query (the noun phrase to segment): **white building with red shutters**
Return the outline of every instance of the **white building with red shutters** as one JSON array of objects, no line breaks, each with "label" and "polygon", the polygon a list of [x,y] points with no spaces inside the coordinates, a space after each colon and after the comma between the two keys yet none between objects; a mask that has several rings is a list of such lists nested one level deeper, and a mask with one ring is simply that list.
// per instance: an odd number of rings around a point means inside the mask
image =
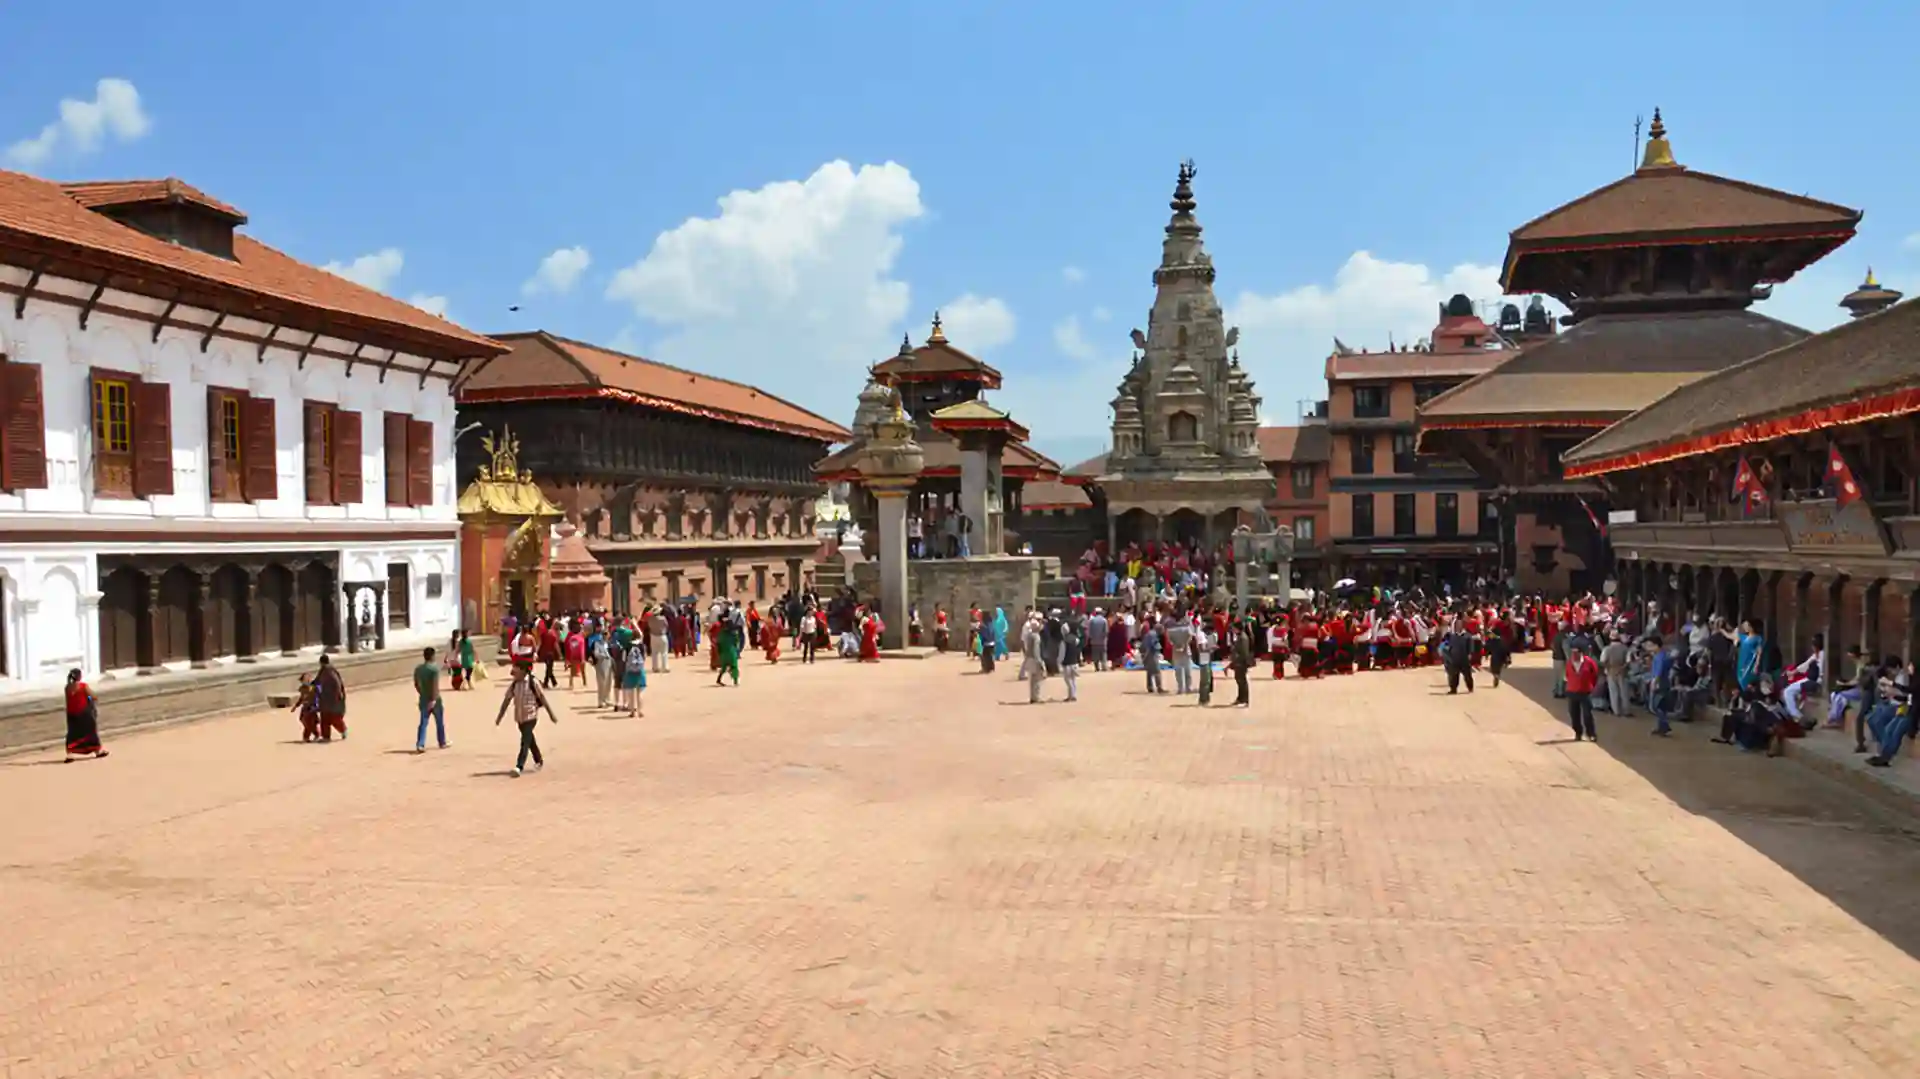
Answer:
[{"label": "white building with red shutters", "polygon": [[294,259],[243,234],[241,212],[177,180],[66,184],[0,171],[0,691],[59,684],[70,667],[97,675],[165,672],[312,651],[443,641],[460,622],[451,384],[464,360],[503,353],[504,347],[413,306]]}]

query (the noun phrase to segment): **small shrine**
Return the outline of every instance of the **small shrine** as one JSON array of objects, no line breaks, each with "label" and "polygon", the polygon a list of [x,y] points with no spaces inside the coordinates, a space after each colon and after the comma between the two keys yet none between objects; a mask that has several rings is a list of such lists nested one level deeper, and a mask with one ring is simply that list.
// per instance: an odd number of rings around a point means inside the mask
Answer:
[{"label": "small shrine", "polygon": [[[509,611],[522,620],[555,604],[552,530],[566,515],[540,489],[529,472],[519,467],[519,442],[508,427],[495,436],[491,431],[482,435],[483,461],[457,501],[457,510],[461,523],[461,594],[467,598],[462,615],[463,626],[470,632],[496,632]],[[568,584],[578,587],[577,567],[572,567]]]}]

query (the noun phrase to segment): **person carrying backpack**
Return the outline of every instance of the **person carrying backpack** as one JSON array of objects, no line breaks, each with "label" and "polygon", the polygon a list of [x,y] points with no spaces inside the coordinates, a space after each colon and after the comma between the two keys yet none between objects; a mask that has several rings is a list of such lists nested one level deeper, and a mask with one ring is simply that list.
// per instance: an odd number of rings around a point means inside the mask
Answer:
[{"label": "person carrying backpack", "polygon": [[621,701],[630,715],[637,718],[642,715],[641,695],[647,684],[646,655],[637,638],[627,649],[620,683]]}]

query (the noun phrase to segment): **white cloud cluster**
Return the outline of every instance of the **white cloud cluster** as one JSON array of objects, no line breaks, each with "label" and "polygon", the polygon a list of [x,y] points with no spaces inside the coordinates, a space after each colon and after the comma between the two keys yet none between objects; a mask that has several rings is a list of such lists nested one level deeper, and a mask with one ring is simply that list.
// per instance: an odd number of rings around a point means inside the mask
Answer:
[{"label": "white cloud cluster", "polygon": [[591,264],[590,254],[586,247],[576,245],[555,250],[543,258],[533,276],[522,285],[522,295],[531,296],[541,294],[564,295],[572,289]]},{"label": "white cloud cluster", "polygon": [[1347,259],[1328,284],[1309,284],[1270,295],[1245,290],[1226,305],[1228,323],[1242,328],[1238,348],[1266,403],[1266,411],[1281,422],[1292,422],[1299,412],[1295,402],[1312,402],[1325,397],[1324,366],[1336,336],[1355,348],[1384,349],[1389,343],[1406,344],[1426,338],[1437,324],[1440,305],[1457,293],[1481,302],[1500,299],[1498,267],[1464,263],[1438,274],[1423,264],[1382,259],[1360,250]]},{"label": "white cloud cluster", "polygon": [[[894,275],[906,225],[924,216],[920,186],[906,167],[895,163],[858,166],[833,160],[800,181],[780,181],[724,195],[714,216],[693,218],[659,235],[646,255],[615,273],[605,296],[627,305],[656,332],[621,335],[626,344],[647,343],[650,357],[747,381],[829,416],[845,419],[868,365],[888,355],[909,310],[910,286]],[[959,307],[944,312],[961,347],[980,348],[979,340],[958,337],[962,320],[975,318],[973,333],[1011,335],[1014,321],[1003,305],[963,296]]]},{"label": "white cloud cluster", "polygon": [[951,343],[969,353],[978,356],[1007,344],[1015,337],[1016,318],[1006,303],[1000,299],[968,293],[938,309],[945,333]]},{"label": "white cloud cluster", "polygon": [[1096,359],[1100,352],[1086,336],[1078,315],[1070,315],[1053,326],[1053,340],[1058,350],[1069,358],[1084,362]]},{"label": "white cloud cluster", "polygon": [[75,157],[96,151],[108,137],[124,143],[136,140],[150,132],[152,122],[142,106],[138,90],[129,80],[104,77],[97,82],[93,100],[62,99],[58,107],[58,118],[42,128],[37,135],[14,142],[5,151],[6,161],[14,167],[30,170],[40,167],[60,153]]},{"label": "white cloud cluster", "polygon": [[1062,277],[1067,284],[1078,284],[1085,280],[1085,273],[1080,267],[1069,265],[1062,268]]},{"label": "white cloud cluster", "polygon": [[[332,261],[324,265],[325,270],[367,288],[382,292],[390,292],[390,288],[405,267],[405,254],[400,248],[390,247],[368,254],[359,256],[347,262]],[[407,302],[439,317],[450,319],[447,296],[417,292],[407,297]]]}]

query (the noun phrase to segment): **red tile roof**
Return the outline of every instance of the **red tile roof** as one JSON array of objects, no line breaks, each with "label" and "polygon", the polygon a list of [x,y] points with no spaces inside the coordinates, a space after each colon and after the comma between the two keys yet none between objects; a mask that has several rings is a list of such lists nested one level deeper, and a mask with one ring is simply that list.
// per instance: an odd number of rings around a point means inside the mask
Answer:
[{"label": "red tile roof", "polygon": [[1262,461],[1266,463],[1324,463],[1330,458],[1331,440],[1330,429],[1323,423],[1307,425],[1259,427],[1256,432],[1256,439]]},{"label": "red tile roof", "polygon": [[500,334],[496,339],[512,349],[508,354],[471,364],[456,387],[459,401],[503,401],[561,397],[602,396],[728,423],[774,430],[831,443],[850,438],[847,428],[748,384],[686,370],[541,331]]},{"label": "red tile roof", "polygon": [[296,259],[238,232],[234,236],[234,258],[230,260],[157,239],[88,207],[133,202],[128,193],[180,198],[232,217],[240,212],[178,181],[100,182],[64,185],[0,169],[0,242],[27,247],[114,272],[113,287],[169,299],[180,288],[235,297],[255,309],[233,311],[250,318],[273,318],[277,314],[296,314],[345,337],[343,323],[363,323],[456,358],[498,354],[498,343],[398,299],[383,294]]},{"label": "red tile roof", "polygon": [[1330,381],[1381,381],[1449,377],[1469,377],[1489,371],[1517,353],[1511,349],[1476,349],[1441,352],[1334,353],[1328,357],[1325,377]]},{"label": "red tile roof", "polygon": [[1863,214],[1847,207],[1678,166],[1641,169],[1548,212],[1515,229],[1510,236],[1517,241],[1571,241],[1632,234],[1709,232],[1714,230],[1788,228],[1848,228],[1855,227]]},{"label": "red tile roof", "polygon": [[61,188],[83,206],[91,209],[159,202],[176,202],[193,204],[231,218],[237,223],[246,223],[247,215],[237,208],[216,199],[175,177],[153,180],[97,181],[62,183]]}]

